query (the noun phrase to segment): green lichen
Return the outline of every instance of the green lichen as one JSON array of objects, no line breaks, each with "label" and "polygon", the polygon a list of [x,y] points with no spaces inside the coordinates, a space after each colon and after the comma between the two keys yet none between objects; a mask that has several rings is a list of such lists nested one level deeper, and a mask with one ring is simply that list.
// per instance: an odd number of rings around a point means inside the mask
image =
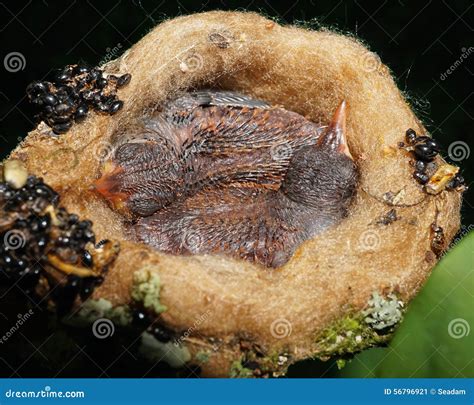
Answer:
[{"label": "green lichen", "polygon": [[317,338],[316,349],[318,357],[324,360],[334,356],[341,356],[352,353],[358,352],[368,347],[376,345],[381,343],[385,340],[383,336],[378,335],[371,327],[365,324],[363,315],[359,314],[357,318],[355,317],[347,316],[335,322],[332,326],[327,329]]},{"label": "green lichen", "polygon": [[132,292],[131,295],[134,300],[142,303],[144,307],[154,310],[154,312],[158,314],[165,311],[167,307],[160,303],[160,294],[161,284],[159,275],[149,267],[144,267],[134,273],[133,278]]},{"label": "green lichen", "polygon": [[73,315],[63,319],[64,323],[72,326],[81,327],[89,325],[98,319],[103,318],[110,319],[115,325],[122,326],[130,325],[132,320],[132,315],[129,307],[124,305],[113,307],[112,302],[102,298],[98,300],[90,299],[83,303],[80,309]]},{"label": "green lichen", "polygon": [[242,360],[237,360],[233,362],[232,362],[229,376],[232,378],[248,378],[253,377],[253,371],[249,369],[244,367],[242,364]]},{"label": "green lichen", "polygon": [[202,351],[198,351],[195,356],[196,361],[202,364],[209,362],[210,354],[208,351],[200,350]]},{"label": "green lichen", "polygon": [[[359,352],[367,348],[379,345],[389,340],[393,331],[394,327],[402,318],[402,310],[403,304],[393,293],[384,298],[375,291],[369,301],[366,309],[358,313],[348,315],[343,318],[338,320],[332,325],[316,337],[316,357],[326,360],[334,356],[339,357]],[[343,366],[342,361],[337,366]]]},{"label": "green lichen", "polygon": [[347,360],[340,358],[342,359],[337,359],[336,364],[339,370],[343,369],[345,366],[347,362]]},{"label": "green lichen", "polygon": [[184,345],[171,342],[164,343],[159,341],[151,334],[147,332],[144,332],[141,337],[141,344],[139,348],[139,353],[152,362],[157,362],[162,361],[174,368],[180,368],[186,363],[191,360],[191,355],[188,349]]},{"label": "green lichen", "polygon": [[374,329],[381,330],[396,325],[402,318],[402,314],[403,302],[398,299],[394,294],[390,294],[385,298],[379,295],[376,291],[372,296],[368,303],[369,305],[367,309],[362,312],[365,317],[364,321]]}]

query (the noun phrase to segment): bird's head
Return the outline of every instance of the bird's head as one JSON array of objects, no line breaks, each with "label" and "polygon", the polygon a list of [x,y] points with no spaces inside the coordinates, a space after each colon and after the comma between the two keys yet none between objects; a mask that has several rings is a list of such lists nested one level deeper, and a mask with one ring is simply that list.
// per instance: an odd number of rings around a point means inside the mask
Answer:
[{"label": "bird's head", "polygon": [[358,171],[348,147],[346,136],[346,119],[347,109],[346,102],[342,101],[337,109],[331,122],[315,145],[306,146],[295,153],[281,190],[292,200],[310,208],[319,210],[335,219],[345,216],[347,209],[354,195],[358,178]]}]

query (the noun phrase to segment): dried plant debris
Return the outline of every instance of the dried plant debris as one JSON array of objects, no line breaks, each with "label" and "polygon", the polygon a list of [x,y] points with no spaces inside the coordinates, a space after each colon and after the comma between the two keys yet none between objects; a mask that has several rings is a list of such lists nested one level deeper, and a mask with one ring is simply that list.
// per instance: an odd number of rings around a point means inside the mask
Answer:
[{"label": "dried plant debris", "polygon": [[382,215],[377,219],[376,224],[381,225],[388,225],[400,219],[400,218],[397,214],[396,209],[390,209],[389,211]]},{"label": "dried plant debris", "polygon": [[427,136],[418,136],[414,130],[410,128],[406,132],[405,139],[407,143],[402,142],[398,145],[402,148],[413,153],[415,158],[414,165],[415,170],[413,176],[418,182],[423,185],[426,192],[430,194],[437,194],[444,190],[451,190],[464,191],[466,188],[464,178],[460,175],[458,167],[452,165],[446,164],[437,165],[434,160],[441,150],[440,144],[435,140]]},{"label": "dried plant debris", "polygon": [[[108,240],[97,243],[90,220],[82,220],[59,205],[59,195],[39,178],[35,176],[27,176],[26,170],[20,161],[11,160],[4,165],[2,180],[0,184],[0,283],[10,285],[16,284],[33,297],[46,301],[61,313],[66,313],[77,299],[84,300],[91,294],[95,286],[101,283],[109,265],[113,262],[119,251],[119,245]],[[48,300],[41,299],[48,296]]]},{"label": "dried plant debris", "polygon": [[56,72],[51,81],[34,81],[27,87],[26,92],[30,101],[38,109],[37,117],[39,121],[44,121],[50,126],[55,134],[61,134],[67,132],[72,126],[74,122],[79,122],[85,119],[90,109],[102,113],[111,115],[117,113],[123,106],[123,102],[116,96],[116,91],[129,83],[132,75],[126,74],[118,77],[113,75],[104,76],[103,71],[98,68],[92,68],[82,65],[69,65]]},{"label": "dried plant debris", "polygon": [[434,221],[431,225],[431,250],[435,253],[437,257],[440,257],[443,252],[445,251],[446,247],[446,239],[444,233],[444,231],[442,227],[436,224]]}]

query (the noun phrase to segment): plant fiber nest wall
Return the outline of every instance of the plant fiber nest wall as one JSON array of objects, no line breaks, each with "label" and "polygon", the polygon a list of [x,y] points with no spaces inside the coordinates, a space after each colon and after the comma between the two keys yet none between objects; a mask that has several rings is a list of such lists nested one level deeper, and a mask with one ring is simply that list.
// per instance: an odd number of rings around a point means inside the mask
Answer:
[{"label": "plant fiber nest wall", "polygon": [[[10,156],[24,161],[29,171],[41,177],[60,193],[62,204],[70,211],[92,220],[98,238],[110,238],[121,242],[121,254],[92,298],[104,298],[116,305],[129,304],[134,271],[146,268],[159,274],[161,285],[161,301],[168,309],[160,315],[160,322],[179,333],[190,331],[184,341],[194,359],[197,352],[207,351],[208,360],[200,365],[205,376],[227,376],[235,361],[258,352],[267,357],[286,354],[287,364],[273,363],[269,369],[283,369],[297,360],[321,355],[318,337],[338,320],[364,310],[374,291],[384,296],[392,292],[407,303],[423,284],[437,260],[431,249],[431,224],[435,221],[444,228],[447,244],[459,228],[460,193],[444,191],[435,196],[426,194],[413,179],[409,153],[396,147],[409,127],[422,134],[426,132],[395,84],[387,67],[371,52],[353,38],[326,31],[314,31],[277,24],[254,13],[218,11],[181,17],[162,23],[120,57],[104,66],[106,73],[132,73],[132,82],[119,93],[125,103],[123,111],[113,117],[93,114],[83,123],[75,125],[65,136],[53,137],[45,123],[34,129]],[[349,146],[361,173],[357,196],[348,217],[337,226],[301,245],[288,263],[277,270],[260,268],[250,263],[221,256],[170,256],[126,240],[122,220],[90,187],[100,175],[101,157],[107,151],[109,139],[116,130],[179,91],[201,87],[216,87],[240,91],[302,114],[314,121],[327,123],[341,100],[345,99],[348,105],[347,132]],[[399,219],[387,226],[376,222],[390,209],[396,209]],[[389,203],[384,196],[390,192],[397,197]]]}]

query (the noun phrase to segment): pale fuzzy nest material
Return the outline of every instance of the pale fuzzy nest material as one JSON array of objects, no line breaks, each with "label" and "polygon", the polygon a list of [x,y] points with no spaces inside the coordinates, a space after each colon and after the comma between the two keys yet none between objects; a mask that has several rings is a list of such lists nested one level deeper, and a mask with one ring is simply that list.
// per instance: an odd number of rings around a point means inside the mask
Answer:
[{"label": "pale fuzzy nest material", "polygon": [[[94,297],[102,297],[116,305],[129,303],[133,272],[146,266],[159,273],[162,286],[161,302],[168,309],[160,316],[167,326],[181,333],[194,325],[192,335],[184,340],[192,355],[208,349],[208,361],[201,364],[204,375],[225,376],[243,353],[261,350],[266,357],[285,353],[289,360],[285,365],[318,354],[317,336],[343,316],[362,311],[375,291],[385,296],[393,292],[404,302],[409,301],[424,283],[437,259],[430,249],[431,237],[430,225],[434,221],[443,228],[448,242],[459,227],[460,193],[443,191],[437,196],[426,195],[413,179],[408,153],[396,147],[410,126],[423,135],[426,131],[396,87],[387,67],[381,64],[378,57],[352,38],[325,31],[316,32],[294,27],[282,27],[256,14],[232,12],[211,12],[177,18],[159,25],[120,58],[106,65],[107,73],[132,73],[132,82],[118,94],[125,103],[123,111],[113,117],[93,114],[83,123],[56,139],[44,124],[33,130],[12,156],[25,161],[30,172],[40,176],[61,194],[62,203],[67,209],[93,221],[97,237],[122,240],[122,249],[118,259]],[[178,257],[157,253],[147,247],[125,241],[120,217],[109,209],[106,203],[90,190],[91,183],[100,176],[100,157],[107,153],[108,139],[119,127],[176,92],[190,88],[216,86],[245,93],[305,115],[312,120],[327,123],[340,101],[346,99],[348,106],[348,143],[361,172],[360,187],[349,217],[338,226],[303,244],[283,268],[276,270],[258,268],[247,262],[212,256]],[[375,224],[391,207],[396,209],[400,219],[389,225]],[[397,194],[394,207],[383,201],[386,192]]]}]

